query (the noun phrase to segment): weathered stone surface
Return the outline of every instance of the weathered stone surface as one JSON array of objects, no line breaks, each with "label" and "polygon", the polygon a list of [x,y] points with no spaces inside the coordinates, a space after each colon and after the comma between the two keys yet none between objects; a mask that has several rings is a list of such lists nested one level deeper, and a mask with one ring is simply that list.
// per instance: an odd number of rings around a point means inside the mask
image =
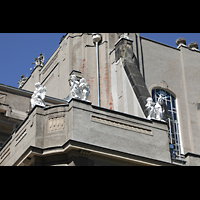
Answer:
[{"label": "weathered stone surface", "polygon": [[125,70],[130,82],[133,89],[138,99],[142,109],[146,116],[147,116],[146,108],[145,107],[146,103],[146,99],[151,96],[150,95],[143,78],[138,68],[138,67],[135,55],[134,54],[132,46],[132,41],[124,38],[122,38],[116,45],[115,55],[117,60],[121,58],[122,60],[123,66]]},{"label": "weathered stone surface", "polygon": [[[148,165],[157,164],[157,159],[162,163],[170,165],[170,155],[168,147],[168,142],[167,125],[164,123],[153,122],[146,119],[142,119],[134,116],[91,105],[91,103],[75,99],[72,99],[68,105],[53,106],[45,109],[41,107],[37,106],[33,109],[24,122],[14,133],[8,142],[6,143],[1,151],[0,160],[0,165],[26,165],[26,158],[32,161],[33,165],[48,165],[47,157],[56,156],[49,161],[59,163],[60,156],[65,156],[65,162],[70,163],[69,159],[78,165],[82,165],[81,163],[77,163],[76,156],[83,156],[91,161],[91,165],[97,164],[96,157],[101,160],[102,165],[107,165],[111,161],[104,159],[112,157],[116,161],[115,155],[121,152],[121,165],[126,163],[127,155],[129,158],[129,165],[144,164]],[[43,162],[38,163],[34,160],[34,155],[41,158]],[[78,149],[76,155],[72,152]],[[144,163],[145,159],[149,160]]]}]

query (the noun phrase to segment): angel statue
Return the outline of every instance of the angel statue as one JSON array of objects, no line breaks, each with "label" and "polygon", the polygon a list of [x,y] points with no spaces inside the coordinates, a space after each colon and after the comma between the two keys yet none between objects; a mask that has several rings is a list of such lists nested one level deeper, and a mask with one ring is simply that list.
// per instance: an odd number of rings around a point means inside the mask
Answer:
[{"label": "angel statue", "polygon": [[77,79],[76,75],[71,75],[69,85],[70,83],[71,94],[72,98],[76,98],[80,99],[80,93],[79,84],[80,84]]},{"label": "angel statue", "polygon": [[34,58],[34,60],[35,62],[31,64],[35,64],[34,68],[37,66],[39,66],[39,62],[37,58]]},{"label": "angel statue", "polygon": [[164,100],[168,97],[164,97],[162,94],[159,94],[158,100],[155,106],[155,112],[156,118],[157,120],[161,120],[166,121],[166,117],[168,114],[168,112],[167,107],[165,102]]},{"label": "angel statue", "polygon": [[90,94],[89,88],[89,84],[87,83],[85,78],[82,78],[79,82],[77,79],[76,75],[71,75],[70,78],[69,82],[71,91],[71,94],[72,98],[75,98],[83,100],[88,101],[89,94]]},{"label": "angel statue", "polygon": [[27,77],[24,77],[24,75],[21,75],[21,78],[18,82],[18,88],[22,88],[22,87],[27,80]]},{"label": "angel statue", "polygon": [[86,79],[84,78],[83,77],[80,81],[80,85],[79,86],[82,96],[82,98],[80,99],[87,101],[90,93],[89,89],[89,85],[90,84],[86,83]]},{"label": "angel statue", "polygon": [[39,64],[42,68],[44,65],[45,58],[41,53],[38,58]]},{"label": "angel statue", "polygon": [[154,108],[155,104],[156,103],[154,103],[152,98],[151,97],[147,98],[146,102],[147,100],[147,104],[145,106],[148,113],[147,119],[150,119],[155,118],[155,106]]},{"label": "angel statue", "polygon": [[44,57],[41,53],[39,56],[39,57],[34,59],[35,62],[31,64],[35,64],[35,68],[34,66],[35,69],[38,65],[39,66],[43,67],[44,65],[45,58]]},{"label": "angel statue", "polygon": [[45,103],[44,101],[46,94],[46,87],[42,87],[40,83],[39,82],[35,84],[35,90],[32,96],[31,100],[31,104],[32,108],[37,105],[44,107],[45,107]]}]

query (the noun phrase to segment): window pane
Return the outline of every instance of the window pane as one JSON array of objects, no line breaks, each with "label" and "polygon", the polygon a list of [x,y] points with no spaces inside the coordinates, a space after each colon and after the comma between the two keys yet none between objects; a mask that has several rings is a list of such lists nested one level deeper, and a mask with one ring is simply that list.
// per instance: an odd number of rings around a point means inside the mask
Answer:
[{"label": "window pane", "polygon": [[176,108],[175,104],[175,100],[173,96],[172,99],[172,107],[175,108]]},{"label": "window pane", "polygon": [[152,96],[154,103],[155,101],[155,96],[156,90],[152,90]]},{"label": "window pane", "polygon": [[167,101],[167,106],[168,110],[171,110],[171,102]]},{"label": "window pane", "polygon": [[176,113],[173,113],[173,120],[176,121],[177,120],[177,116]]}]

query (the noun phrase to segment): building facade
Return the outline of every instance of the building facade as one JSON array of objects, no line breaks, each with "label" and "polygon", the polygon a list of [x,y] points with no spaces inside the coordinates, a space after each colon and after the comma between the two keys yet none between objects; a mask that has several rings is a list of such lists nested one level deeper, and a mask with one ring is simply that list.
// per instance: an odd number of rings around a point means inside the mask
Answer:
[{"label": "building facade", "polygon": [[[69,33],[62,37],[58,47],[45,64],[41,54],[35,62],[35,66],[31,74],[26,80],[23,75],[18,88],[11,87],[0,83],[0,165],[32,166],[41,165],[89,166],[110,165],[155,166],[180,166],[200,165],[200,125],[199,121],[200,115],[200,87],[197,82],[200,75],[199,65],[200,61],[200,54],[197,43],[192,43],[187,46],[183,38],[178,39],[176,48],[142,37],[137,33]],[[39,82],[45,90],[45,106],[37,105],[32,107],[30,101],[36,90],[34,85]]]}]

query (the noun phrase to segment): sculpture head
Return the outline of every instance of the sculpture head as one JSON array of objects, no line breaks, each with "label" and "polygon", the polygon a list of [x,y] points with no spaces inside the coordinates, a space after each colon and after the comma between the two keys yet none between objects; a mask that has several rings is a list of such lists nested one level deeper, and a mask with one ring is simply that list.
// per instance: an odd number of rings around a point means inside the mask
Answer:
[{"label": "sculpture head", "polygon": [[148,104],[152,104],[153,103],[153,99],[150,97],[149,96],[146,100]]},{"label": "sculpture head", "polygon": [[39,82],[37,83],[35,83],[35,88],[38,89],[41,85]]},{"label": "sculpture head", "polygon": [[86,83],[86,79],[84,78],[83,77],[80,81],[80,83]]},{"label": "sculpture head", "polygon": [[77,79],[76,75],[71,75],[71,80],[73,81],[77,81]]},{"label": "sculpture head", "polygon": [[166,102],[164,100],[167,98],[165,97],[161,94],[159,94],[158,101],[159,104],[162,105]]}]

